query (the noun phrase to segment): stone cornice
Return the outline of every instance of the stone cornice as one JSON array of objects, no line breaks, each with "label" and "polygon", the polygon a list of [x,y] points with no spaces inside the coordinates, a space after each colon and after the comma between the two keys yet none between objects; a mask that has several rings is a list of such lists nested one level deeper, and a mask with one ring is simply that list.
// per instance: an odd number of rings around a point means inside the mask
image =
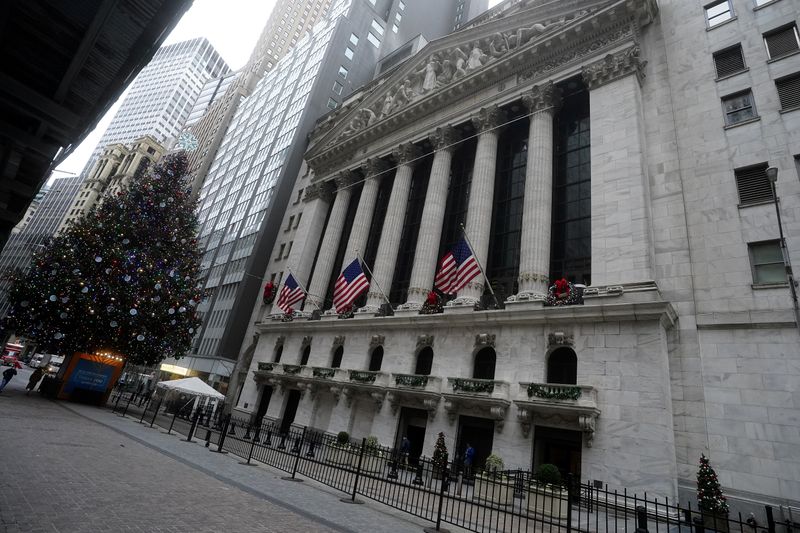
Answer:
[{"label": "stone cornice", "polygon": [[635,73],[640,83],[644,80],[644,74],[643,70],[647,62],[640,59],[640,50],[639,46],[634,44],[626,49],[607,55],[601,60],[587,66],[582,69],[582,76],[589,89],[593,90],[618,79]]},{"label": "stone cornice", "polygon": [[561,91],[553,82],[549,82],[543,85],[536,85],[528,92],[523,95],[522,100],[529,112],[534,113],[548,109],[554,111],[560,107],[561,103]]},{"label": "stone cornice", "polygon": [[[520,80],[546,80],[563,68],[573,68],[589,57],[618,47],[620,42],[636,40],[639,27],[650,23],[657,13],[656,0],[621,0],[588,16],[574,19],[558,25],[555,31],[545,31],[541,36],[533,38],[523,46],[500,52],[497,58],[486,55],[486,64],[458,78],[453,82],[416,96],[400,110],[385,114],[374,111],[385,93],[411,75],[424,76],[422,68],[430,61],[440,61],[432,56],[458,45],[457,40],[478,39],[487,47],[497,42],[498,31],[505,31],[506,36],[528,23],[523,14],[513,20],[497,20],[464,32],[459,32],[429,45],[430,52],[420,54],[418,61],[402,67],[361,99],[351,105],[370,108],[375,117],[353,109],[339,115],[337,122],[328,132],[317,137],[306,155],[307,162],[314,168],[330,170],[351,164],[354,154],[379,138],[421,120],[436,111],[460,101],[510,76],[517,75]],[[341,135],[356,117],[366,124],[348,136]],[[375,155],[380,155],[381,149],[376,148]],[[435,123],[425,127],[436,128]]]}]

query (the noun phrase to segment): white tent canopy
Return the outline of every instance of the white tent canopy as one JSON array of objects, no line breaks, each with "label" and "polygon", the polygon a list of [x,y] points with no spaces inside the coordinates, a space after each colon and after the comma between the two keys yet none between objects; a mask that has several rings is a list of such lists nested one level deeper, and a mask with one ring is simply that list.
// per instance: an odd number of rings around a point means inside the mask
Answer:
[{"label": "white tent canopy", "polygon": [[157,386],[168,390],[174,390],[191,395],[207,397],[223,400],[225,396],[217,391],[197,377],[190,377],[181,379],[159,382]]}]

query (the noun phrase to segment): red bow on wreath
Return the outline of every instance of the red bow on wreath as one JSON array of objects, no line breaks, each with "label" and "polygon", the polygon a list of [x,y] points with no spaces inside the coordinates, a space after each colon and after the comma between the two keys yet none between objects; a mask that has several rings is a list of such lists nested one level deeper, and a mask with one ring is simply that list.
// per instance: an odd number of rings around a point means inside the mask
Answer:
[{"label": "red bow on wreath", "polygon": [[264,302],[269,305],[274,300],[275,292],[275,287],[274,283],[270,281],[265,285],[263,295]]},{"label": "red bow on wreath", "polygon": [[562,279],[555,281],[554,286],[555,284],[555,293],[556,297],[568,296],[570,291],[569,284],[566,279],[562,278]]},{"label": "red bow on wreath", "polygon": [[438,301],[438,296],[435,291],[430,291],[427,296],[426,301],[428,305],[433,305],[431,306],[437,305]]}]

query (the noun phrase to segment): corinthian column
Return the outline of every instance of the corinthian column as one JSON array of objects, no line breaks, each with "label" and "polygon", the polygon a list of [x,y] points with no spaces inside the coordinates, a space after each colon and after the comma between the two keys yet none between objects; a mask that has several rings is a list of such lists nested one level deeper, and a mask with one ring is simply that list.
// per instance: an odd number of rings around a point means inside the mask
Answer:
[{"label": "corinthian column", "polygon": [[[466,233],[472,245],[474,254],[481,266],[485,269],[488,253],[491,227],[498,141],[500,131],[498,127],[505,123],[506,116],[504,111],[496,106],[482,108],[476,116],[472,117],[472,122],[479,133],[470,192],[466,222]],[[478,302],[482,294],[485,281],[480,275],[460,291],[457,299],[449,304],[453,305],[473,305]]]},{"label": "corinthian column", "polygon": [[357,254],[363,256],[366,247],[378,194],[380,180],[389,167],[388,163],[380,159],[368,159],[364,166],[366,176],[347,246],[341,270],[356,258]]},{"label": "corinthian column", "polygon": [[521,239],[519,285],[519,294],[528,298],[543,299],[547,292],[549,275],[553,172],[553,117],[560,103],[560,90],[551,82],[543,86],[534,86],[532,90],[523,96],[523,102],[531,114],[530,119]]},{"label": "corinthian column", "polygon": [[323,239],[321,243],[311,283],[308,289],[308,300],[319,308],[324,310],[324,301],[340,240],[346,214],[352,193],[353,174],[349,171],[343,171],[335,180],[338,191],[335,198]]},{"label": "corinthian column", "polygon": [[367,305],[361,311],[366,312],[377,312],[381,304],[386,303],[380,291],[389,291],[392,283],[402,233],[403,225],[411,184],[414,166],[421,152],[417,146],[408,143],[400,146],[393,151],[393,157],[398,164],[384,222],[375,264],[373,268],[373,277],[368,295]]},{"label": "corinthian column", "polygon": [[436,130],[429,138],[436,151],[433,159],[417,242],[407,301],[398,309],[419,310],[433,284],[444,218],[453,152],[456,148],[452,145],[460,139],[460,133],[450,125]]}]

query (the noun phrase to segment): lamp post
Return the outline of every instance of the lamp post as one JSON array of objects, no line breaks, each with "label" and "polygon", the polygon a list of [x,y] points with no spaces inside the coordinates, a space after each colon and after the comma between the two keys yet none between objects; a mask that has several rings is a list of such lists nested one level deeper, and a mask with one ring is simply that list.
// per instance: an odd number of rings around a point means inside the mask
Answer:
[{"label": "lamp post", "polygon": [[779,229],[780,243],[787,279],[789,285],[796,325],[799,333],[800,331],[800,308],[798,304],[797,289],[793,275],[789,254],[783,232],[781,215],[778,197],[776,191],[776,185],[778,174],[778,168],[774,167],[770,167],[765,171],[771,185]]}]

